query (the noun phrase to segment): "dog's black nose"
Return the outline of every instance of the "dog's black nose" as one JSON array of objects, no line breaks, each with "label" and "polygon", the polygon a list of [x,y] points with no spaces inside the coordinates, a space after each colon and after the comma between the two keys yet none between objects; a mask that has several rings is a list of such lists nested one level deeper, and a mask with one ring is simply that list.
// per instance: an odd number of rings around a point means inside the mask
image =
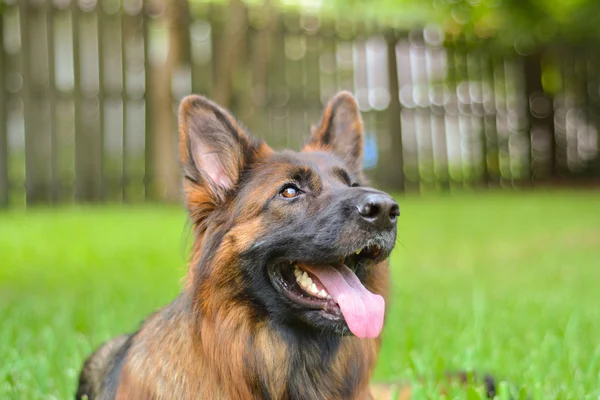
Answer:
[{"label": "dog's black nose", "polygon": [[362,218],[370,223],[375,227],[379,229],[384,229],[392,227],[395,224],[400,212],[397,202],[385,194],[377,193],[366,195],[358,206],[358,210]]}]

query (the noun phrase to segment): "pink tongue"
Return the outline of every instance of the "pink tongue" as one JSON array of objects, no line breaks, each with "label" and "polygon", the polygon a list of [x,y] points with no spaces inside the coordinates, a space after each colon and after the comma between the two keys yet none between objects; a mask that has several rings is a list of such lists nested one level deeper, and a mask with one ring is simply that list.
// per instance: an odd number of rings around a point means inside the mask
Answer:
[{"label": "pink tongue", "polygon": [[375,338],[380,334],[383,324],[385,308],[385,302],[382,296],[374,294],[367,290],[362,284],[354,272],[344,265],[334,267],[326,265],[321,265],[317,266],[304,264],[302,267],[317,277],[330,295],[339,306],[349,328],[356,337],[363,338]]}]

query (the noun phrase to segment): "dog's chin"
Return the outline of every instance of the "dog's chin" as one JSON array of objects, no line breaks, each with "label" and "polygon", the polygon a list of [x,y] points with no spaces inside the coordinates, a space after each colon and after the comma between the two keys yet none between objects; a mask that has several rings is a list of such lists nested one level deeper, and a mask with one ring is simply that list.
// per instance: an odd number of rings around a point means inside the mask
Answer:
[{"label": "dog's chin", "polygon": [[[302,321],[319,333],[326,332],[338,336],[353,336],[353,335],[342,315],[333,315],[328,312],[317,310],[299,310],[297,314]],[[339,306],[338,311],[339,313]]]},{"label": "dog's chin", "polygon": [[[369,270],[388,258],[392,248],[384,247],[380,244],[372,244],[349,254],[332,257],[327,260],[294,260],[276,261],[268,266],[268,274],[272,285],[281,296],[283,301],[291,308],[294,316],[320,333],[328,332],[340,336],[349,336],[353,335],[348,326],[339,305],[327,292],[325,287],[312,275],[318,288],[311,287],[311,278],[307,282],[306,278],[311,276],[309,269],[313,271],[323,265],[334,268],[344,266],[353,271],[362,283]],[[335,254],[332,250],[331,254]]]}]

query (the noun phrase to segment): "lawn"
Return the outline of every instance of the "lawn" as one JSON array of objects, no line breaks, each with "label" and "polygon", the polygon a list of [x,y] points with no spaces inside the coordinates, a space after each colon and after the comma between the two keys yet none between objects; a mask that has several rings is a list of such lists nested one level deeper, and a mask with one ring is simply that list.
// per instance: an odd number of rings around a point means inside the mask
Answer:
[{"label": "lawn", "polygon": [[[402,212],[399,224],[399,243],[392,257],[394,286],[384,338],[384,347],[376,374],[378,381],[399,378],[410,380],[434,375],[443,370],[465,368],[492,372],[511,383],[517,391],[524,387],[533,398],[599,399],[600,387],[600,192],[518,192],[508,193],[494,192],[454,196],[400,197]],[[72,399],[81,362],[100,342],[118,333],[134,330],[144,316],[170,300],[179,290],[186,267],[186,250],[191,239],[181,207],[141,206],[44,209],[0,213],[0,399]],[[427,399],[428,386],[419,392]]]}]

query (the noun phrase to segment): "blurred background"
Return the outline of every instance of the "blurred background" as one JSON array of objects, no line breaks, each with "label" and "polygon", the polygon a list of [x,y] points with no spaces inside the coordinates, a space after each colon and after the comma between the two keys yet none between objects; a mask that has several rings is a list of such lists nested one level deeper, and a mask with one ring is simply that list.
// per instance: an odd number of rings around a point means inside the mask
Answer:
[{"label": "blurred background", "polygon": [[[416,387],[415,399],[438,399],[436,384],[420,378],[441,377],[446,370],[467,369],[494,373],[518,399],[600,399],[600,153],[600,0],[145,0],[0,0],[0,361],[0,399],[64,399],[73,397],[82,361],[102,342],[121,333],[134,331],[148,314],[170,302],[180,291],[192,239],[180,199],[181,187],[177,158],[177,109],[180,98],[191,93],[204,94],[226,107],[252,131],[276,148],[300,148],[329,98],[340,90],[349,90],[358,98],[366,129],[365,169],[372,182],[398,197],[402,211],[398,227],[398,243],[391,257],[392,291],[375,380],[411,380]],[[449,398],[483,399],[480,389],[456,389]]]},{"label": "blurred background", "polygon": [[340,89],[355,93],[363,112],[367,134],[365,166],[378,186],[397,191],[453,190],[468,187],[596,184],[600,179],[599,137],[600,83],[599,28],[600,2],[593,0],[331,0],[255,0],[249,1],[143,0],[4,0],[0,6],[0,205],[9,206],[40,203],[174,201],[180,196],[177,159],[176,110],[179,99],[192,92],[207,95],[231,110],[251,131],[278,147],[298,147],[305,140],[310,125],[318,121],[324,102]]}]

